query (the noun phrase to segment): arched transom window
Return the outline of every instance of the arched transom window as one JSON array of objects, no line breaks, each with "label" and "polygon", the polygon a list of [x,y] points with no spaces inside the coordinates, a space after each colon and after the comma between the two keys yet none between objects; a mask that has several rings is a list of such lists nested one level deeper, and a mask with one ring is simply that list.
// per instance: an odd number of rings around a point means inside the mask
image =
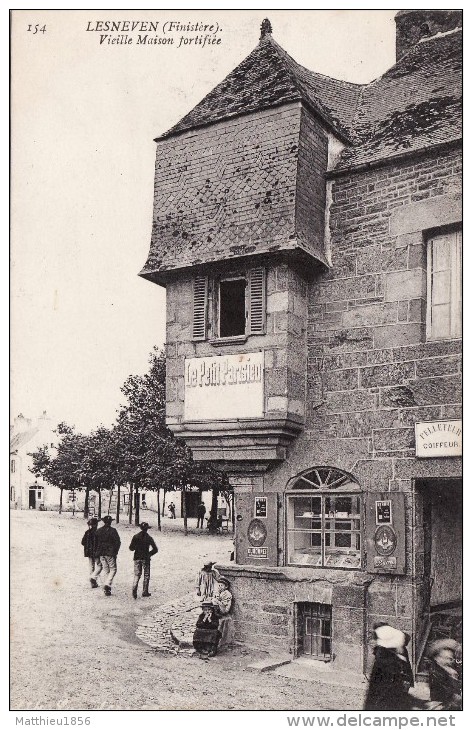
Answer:
[{"label": "arched transom window", "polygon": [[338,469],[326,467],[314,467],[296,476],[289,484],[286,496],[287,532],[287,564],[333,568],[357,569],[361,568],[361,492],[360,485],[351,475]]}]

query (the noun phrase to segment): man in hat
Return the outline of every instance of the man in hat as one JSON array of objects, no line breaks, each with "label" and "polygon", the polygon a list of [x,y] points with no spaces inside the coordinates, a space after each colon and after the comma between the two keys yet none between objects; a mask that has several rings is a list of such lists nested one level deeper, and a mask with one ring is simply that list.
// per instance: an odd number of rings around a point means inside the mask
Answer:
[{"label": "man in hat", "polygon": [[99,558],[96,551],[96,535],[98,523],[98,518],[92,517],[87,521],[88,528],[84,534],[81,543],[84,549],[84,556],[88,558],[89,565],[90,582],[93,589],[99,586],[96,579],[92,577],[99,561]]},{"label": "man in hat", "polygon": [[99,556],[100,562],[92,576],[95,581],[103,569],[105,573],[105,581],[103,586],[105,595],[110,597],[112,583],[117,571],[117,556],[120,548],[121,542],[119,535],[116,529],[111,526],[113,519],[109,514],[102,518],[104,525],[96,531],[96,551]]},{"label": "man in hat", "polygon": [[217,581],[219,580],[220,576],[219,572],[214,568],[215,562],[213,561],[207,561],[199,572],[196,583],[196,588],[197,596],[201,597],[202,602],[209,601],[211,602],[216,588]]},{"label": "man in hat", "polygon": [[137,600],[137,593],[139,581],[144,570],[142,597],[151,597],[149,590],[151,557],[157,553],[158,549],[152,537],[148,536],[149,524],[143,521],[140,525],[141,531],[132,537],[129,549],[134,552],[134,577],[132,591],[133,598]]}]

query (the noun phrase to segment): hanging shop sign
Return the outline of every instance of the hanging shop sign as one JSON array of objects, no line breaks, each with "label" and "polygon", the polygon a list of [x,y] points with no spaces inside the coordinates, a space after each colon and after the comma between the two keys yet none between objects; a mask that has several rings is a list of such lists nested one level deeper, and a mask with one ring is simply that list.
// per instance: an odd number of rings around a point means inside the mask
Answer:
[{"label": "hanging shop sign", "polygon": [[264,393],[263,389],[264,379],[264,352],[257,352],[222,356],[185,359],[184,417],[186,421],[205,420],[225,420],[239,418],[263,418]]},{"label": "hanging shop sign", "polygon": [[462,456],[462,420],[446,420],[444,421],[421,422],[415,423],[415,433],[416,455],[419,458],[434,458]]}]

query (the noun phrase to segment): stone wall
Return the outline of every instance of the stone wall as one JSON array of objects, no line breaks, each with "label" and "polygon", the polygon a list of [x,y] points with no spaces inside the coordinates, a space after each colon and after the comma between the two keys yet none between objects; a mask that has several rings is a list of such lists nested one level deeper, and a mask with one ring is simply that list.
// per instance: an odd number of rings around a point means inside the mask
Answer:
[{"label": "stone wall", "polygon": [[[167,421],[170,426],[182,422],[184,411],[184,357],[205,357],[238,353],[264,351],[265,374],[264,379],[265,415],[290,414],[300,419],[304,419],[306,368],[307,284],[295,271],[285,264],[268,264],[266,268],[266,300],[267,304],[266,331],[265,335],[249,335],[245,341],[234,344],[210,342],[217,335],[210,322],[208,341],[192,341],[191,330],[192,314],[193,278],[183,278],[167,287]],[[212,319],[215,291],[212,282],[217,279],[217,272],[210,276],[209,315]],[[224,275],[247,273],[248,264],[237,267],[225,266]]]}]

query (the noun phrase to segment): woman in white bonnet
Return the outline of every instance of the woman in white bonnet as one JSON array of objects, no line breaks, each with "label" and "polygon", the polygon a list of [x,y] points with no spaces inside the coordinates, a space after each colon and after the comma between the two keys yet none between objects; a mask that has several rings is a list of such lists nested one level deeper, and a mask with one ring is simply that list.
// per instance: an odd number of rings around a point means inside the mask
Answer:
[{"label": "woman in white bonnet", "polygon": [[410,637],[406,633],[387,624],[374,624],[374,636],[375,640],[374,653],[375,659],[370,678],[368,690],[363,710],[374,711],[398,711],[412,710],[412,700],[408,692],[413,683],[413,675],[406,647]]}]

